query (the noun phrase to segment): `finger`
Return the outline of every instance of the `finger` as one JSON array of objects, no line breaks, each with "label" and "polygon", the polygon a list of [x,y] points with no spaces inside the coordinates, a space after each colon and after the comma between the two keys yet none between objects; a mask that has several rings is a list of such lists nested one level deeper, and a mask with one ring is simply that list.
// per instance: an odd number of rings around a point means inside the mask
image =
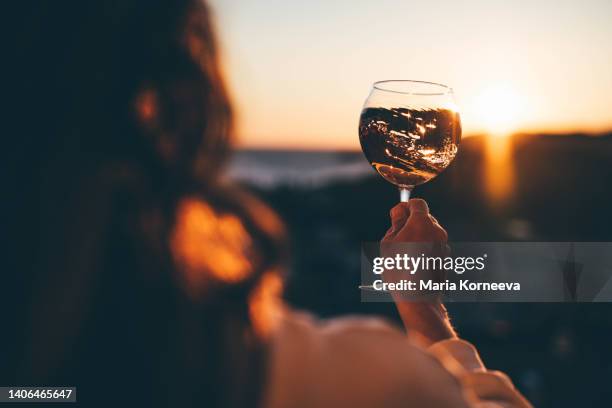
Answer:
[{"label": "finger", "polygon": [[385,241],[392,238],[394,235],[393,227],[390,227],[386,232],[381,241]]},{"label": "finger", "polygon": [[446,230],[437,223],[435,223],[436,230],[438,231],[438,235],[440,240],[444,242],[448,241],[448,234]]},{"label": "finger", "polygon": [[447,232],[442,226],[436,218],[436,217],[431,214],[429,214],[429,218],[432,220],[434,225],[440,230],[440,234],[439,235],[443,241],[447,241],[448,239],[448,234]]},{"label": "finger", "polygon": [[429,213],[429,208],[425,200],[418,198],[414,198],[410,200],[409,199],[408,206],[409,206],[410,214],[424,214],[428,215]]},{"label": "finger", "polygon": [[390,216],[392,225],[391,228],[392,233],[400,230],[404,225],[409,215],[409,208],[408,203],[399,203],[390,210]]}]

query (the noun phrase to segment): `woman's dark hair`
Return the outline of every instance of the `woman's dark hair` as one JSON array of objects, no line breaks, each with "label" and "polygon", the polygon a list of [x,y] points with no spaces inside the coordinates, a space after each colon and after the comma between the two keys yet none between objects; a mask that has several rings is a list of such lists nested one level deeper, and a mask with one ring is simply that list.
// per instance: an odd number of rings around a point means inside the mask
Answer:
[{"label": "woman's dark hair", "polygon": [[7,355],[3,383],[19,385],[76,385],[81,404],[107,406],[135,404],[146,406],[189,405],[222,406],[256,405],[261,393],[265,344],[254,322],[251,298],[268,272],[278,271],[284,252],[282,227],[273,214],[250,196],[225,183],[220,175],[230,146],[232,114],[222,76],[208,8],[196,0],[116,0],[76,2],[28,2],[15,29],[16,61],[21,69],[14,79],[19,91],[12,101],[18,126],[5,142],[5,191],[12,196],[6,208],[9,255],[5,259],[12,317],[7,322],[13,335],[5,338]]}]

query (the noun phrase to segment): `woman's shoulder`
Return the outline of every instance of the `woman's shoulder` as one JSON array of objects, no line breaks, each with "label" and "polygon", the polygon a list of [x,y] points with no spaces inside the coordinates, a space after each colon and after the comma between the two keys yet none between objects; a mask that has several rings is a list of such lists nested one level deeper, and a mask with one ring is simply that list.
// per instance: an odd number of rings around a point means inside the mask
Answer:
[{"label": "woman's shoulder", "polygon": [[452,376],[442,368],[435,358],[419,347],[410,343],[404,334],[388,322],[378,318],[355,316],[321,320],[302,312],[286,311],[271,344],[270,379],[268,393],[268,407],[277,407],[292,401],[290,405],[303,407],[340,405],[367,406],[461,406],[462,400],[459,386]]}]

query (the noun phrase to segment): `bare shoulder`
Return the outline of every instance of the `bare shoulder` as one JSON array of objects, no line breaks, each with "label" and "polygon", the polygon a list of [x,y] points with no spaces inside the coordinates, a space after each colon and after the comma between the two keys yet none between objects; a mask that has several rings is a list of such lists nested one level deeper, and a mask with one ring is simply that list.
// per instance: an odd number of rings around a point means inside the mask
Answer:
[{"label": "bare shoulder", "polygon": [[[431,355],[409,342],[402,332],[382,319],[362,317],[350,317],[338,319],[318,320],[304,314],[293,312],[286,320],[274,342],[272,380],[272,387],[281,387],[294,390],[292,394],[303,395],[304,407],[315,406],[383,406],[387,407],[402,406],[464,406],[460,387],[455,380]],[[274,381],[279,376],[284,379],[284,384]],[[299,375],[290,372],[300,366]]]}]

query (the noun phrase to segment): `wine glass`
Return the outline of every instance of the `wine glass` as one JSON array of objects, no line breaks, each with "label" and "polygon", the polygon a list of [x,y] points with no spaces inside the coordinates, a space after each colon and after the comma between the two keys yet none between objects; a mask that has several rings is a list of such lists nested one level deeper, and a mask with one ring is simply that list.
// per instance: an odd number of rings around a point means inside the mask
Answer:
[{"label": "wine glass", "polygon": [[386,80],[375,82],[367,99],[360,117],[359,136],[362,149],[369,162],[384,179],[398,187],[400,191],[400,202],[407,202],[414,187],[430,180],[443,171],[456,156],[461,136],[461,128],[460,117],[454,101],[452,89],[444,85],[430,82],[407,80]]}]

